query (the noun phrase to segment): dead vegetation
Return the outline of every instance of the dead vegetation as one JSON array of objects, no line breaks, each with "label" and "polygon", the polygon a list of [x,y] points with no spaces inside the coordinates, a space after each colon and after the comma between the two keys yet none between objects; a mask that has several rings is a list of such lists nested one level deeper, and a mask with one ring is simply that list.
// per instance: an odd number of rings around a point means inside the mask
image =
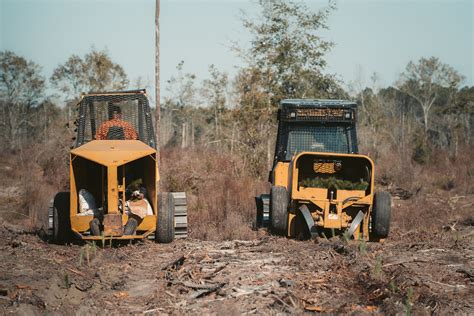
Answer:
[{"label": "dead vegetation", "polygon": [[[165,191],[186,191],[188,197],[189,239],[168,245],[140,242],[127,246],[111,247],[107,244],[91,244],[56,246],[42,241],[49,202],[56,192],[68,189],[68,151],[73,131],[63,127],[68,108],[60,109],[53,104],[44,104],[40,111],[55,110],[55,116],[45,115],[41,124],[22,130],[24,142],[19,146],[5,141],[0,159],[0,221],[0,313],[39,314],[97,314],[106,310],[116,314],[135,313],[151,314],[166,313],[250,313],[263,314],[318,312],[322,313],[381,314],[474,313],[473,288],[473,243],[474,169],[471,161],[474,154],[470,139],[470,125],[465,126],[466,135],[451,143],[441,141],[455,135],[445,126],[449,121],[440,110],[436,112],[439,128],[447,135],[430,138],[417,127],[420,113],[400,102],[379,92],[371,108],[363,94],[357,96],[362,110],[360,118],[361,151],[375,158],[377,188],[389,190],[394,198],[390,237],[382,244],[337,239],[302,242],[269,236],[265,230],[254,230],[255,206],[254,196],[269,191],[266,176],[273,146],[274,123],[271,118],[275,111],[257,89],[242,89],[241,105],[232,109],[216,103],[206,110],[192,105],[167,104],[163,112],[171,114],[167,132],[173,136],[161,153],[161,189]],[[469,99],[470,88],[458,91],[460,97]],[[259,84],[242,80],[243,88]],[[441,109],[445,103],[436,104]]]},{"label": "dead vegetation", "polygon": [[[112,314],[207,313],[231,314],[244,313],[267,314],[308,312],[366,314],[474,314],[473,283],[473,233],[474,181],[472,131],[474,87],[462,87],[462,75],[433,56],[409,63],[398,82],[382,88],[374,75],[372,87],[364,87],[362,77],[354,91],[345,91],[337,79],[325,75],[326,55],[331,44],[316,36],[325,25],[332,8],[312,14],[303,3],[275,2],[272,6],[260,0],[265,19],[245,22],[244,27],[254,31],[249,51],[244,53],[245,64],[233,79],[211,65],[209,79],[199,83],[193,73],[183,73],[183,62],[178,65],[178,75],[169,79],[169,94],[162,106],[161,139],[161,190],[188,192],[189,239],[164,246],[146,241],[112,248],[106,243],[57,246],[41,241],[49,202],[56,192],[68,189],[68,150],[73,135],[74,99],[80,91],[100,91],[127,88],[128,79],[121,66],[112,61],[106,52],[93,49],[81,59],[73,54],[65,64],[59,64],[50,80],[54,91],[48,90],[40,65],[8,51],[0,52],[0,126],[0,179],[0,313],[5,314],[99,314],[105,310]],[[394,201],[390,237],[383,243],[348,242],[338,239],[301,242],[267,235],[266,230],[253,230],[255,211],[254,196],[269,191],[266,177],[271,161],[276,128],[274,119],[279,100],[289,98],[353,98],[359,105],[358,129],[361,152],[375,159],[377,187],[391,191]],[[87,67],[102,64],[84,83],[81,70],[71,77],[66,74],[66,64]],[[306,20],[297,37],[287,38],[293,22]],[[62,103],[54,104],[49,92],[65,97]],[[286,51],[295,58],[275,58]],[[428,103],[423,98],[432,94],[434,98]],[[111,77],[110,82],[94,78]],[[290,75],[280,69],[291,69]],[[300,51],[287,48],[300,46]],[[311,34],[311,40],[301,34]]]},{"label": "dead vegetation", "polygon": [[[47,191],[62,181],[60,177],[46,180],[39,163],[27,169],[36,179],[24,183],[16,156],[3,157],[0,171],[5,181],[1,191],[3,222],[0,226],[0,313],[30,313],[93,314],[106,310],[112,313],[142,313],[147,314],[170,313],[301,313],[306,312],[366,314],[474,313],[474,301],[472,296],[474,261],[472,208],[474,204],[468,152],[459,156],[455,162],[441,157],[439,166],[407,166],[407,177],[396,178],[393,170],[379,170],[378,185],[387,187],[395,197],[390,237],[382,243],[348,242],[338,238],[303,242],[269,236],[265,230],[253,231],[254,209],[253,195],[267,190],[265,182],[254,180],[235,156],[206,150],[182,150],[176,149],[163,152],[161,180],[164,190],[187,190],[189,199],[190,239],[163,246],[150,242],[110,247],[108,243],[56,246],[44,242],[25,216],[13,216],[3,211],[13,209],[27,216],[35,213],[18,207],[27,201],[26,207],[46,211],[42,206],[49,198]],[[453,167],[454,187],[448,190],[439,183],[449,166]],[[419,168],[417,180],[410,168]],[[29,188],[42,188],[38,191],[25,191]],[[59,167],[65,162],[55,162]],[[44,186],[37,186],[43,180]]]},{"label": "dead vegetation", "polygon": [[304,242],[270,236],[262,232],[260,237],[250,241],[235,240],[220,242],[191,239],[178,241],[169,245],[160,245],[149,241],[118,247],[95,245],[58,246],[45,243],[34,235],[3,223],[0,230],[2,259],[0,287],[0,312],[5,313],[29,313],[94,314],[106,310],[110,313],[133,313],[148,314],[171,313],[217,313],[224,314],[251,313],[262,314],[312,312],[361,314],[399,314],[452,313],[471,314],[474,310],[472,291],[474,249],[472,245],[473,228],[472,219],[456,223],[452,229],[440,229],[436,231],[405,231],[395,228],[390,239],[384,243],[346,242],[340,238]]},{"label": "dead vegetation", "polygon": [[[230,240],[234,239],[249,240],[256,238],[259,234],[253,230],[255,211],[254,196],[269,191],[268,184],[265,180],[254,179],[239,156],[207,148],[199,149],[166,149],[162,154],[161,171],[161,183],[163,191],[186,191],[188,197],[190,229],[189,233],[192,238],[204,240]],[[448,152],[439,151],[434,164],[419,165],[410,161],[403,167],[383,154],[376,163],[376,181],[379,189],[388,189],[394,198],[393,225],[407,231],[414,229],[437,229],[449,222],[455,222],[471,216],[473,205],[471,199],[473,194],[474,172],[470,159],[474,154],[473,148],[466,148],[459,153],[456,159],[450,157]],[[52,158],[58,153],[51,148],[59,145],[65,147],[63,143],[53,142],[40,151],[34,147],[24,153],[23,158],[17,154],[10,155],[4,154],[1,159],[0,174],[4,180],[0,193],[0,210],[1,218],[31,227],[41,228],[45,223],[49,202],[56,192],[67,189],[67,159]],[[68,154],[64,149],[64,157]]]},{"label": "dead vegetation", "polygon": [[205,240],[222,240],[243,239],[247,240],[255,238],[257,234],[252,229],[255,213],[254,214],[255,204],[254,197],[267,189],[267,184],[262,181],[257,181],[251,177],[238,157],[208,149],[182,150],[175,149],[163,153],[162,158],[161,178],[163,191],[187,191],[189,222],[194,224],[189,227],[189,234],[194,238]]}]

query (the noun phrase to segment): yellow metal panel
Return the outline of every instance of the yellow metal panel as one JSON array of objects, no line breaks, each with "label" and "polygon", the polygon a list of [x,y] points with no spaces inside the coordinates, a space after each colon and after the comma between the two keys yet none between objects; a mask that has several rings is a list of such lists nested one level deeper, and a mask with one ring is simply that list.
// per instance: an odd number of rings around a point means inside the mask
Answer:
[{"label": "yellow metal panel", "polygon": [[[327,189],[321,188],[312,188],[300,187],[299,191],[293,191],[292,198],[299,200],[307,200],[312,202],[318,205],[317,201],[327,201]],[[365,196],[365,191],[359,190],[337,190],[337,199],[332,200],[336,202],[341,202],[350,197],[357,197],[361,199],[356,203],[366,204],[370,203],[370,196],[372,195]]]},{"label": "yellow metal panel", "polygon": [[[87,232],[90,228],[90,222],[93,218],[93,215],[81,216],[75,215],[70,217],[71,221],[71,228],[78,232]],[[149,215],[151,216],[146,216],[136,229],[139,231],[144,231],[155,230],[156,223],[157,219],[155,215]],[[125,225],[128,220],[128,215],[122,215],[122,224]]]},{"label": "yellow metal panel", "polygon": [[310,200],[325,200],[327,197],[327,189],[321,188],[314,188],[300,187],[299,190],[294,190],[292,195],[293,199]]},{"label": "yellow metal panel", "polygon": [[[297,192],[298,188],[298,182],[299,172],[298,168],[292,168],[290,169],[291,175],[291,179],[290,177],[291,185],[291,193],[290,193],[293,198],[293,195],[294,197],[293,192]],[[294,165],[294,162],[291,164]]]},{"label": "yellow metal panel", "polygon": [[373,194],[370,194],[368,195],[359,201],[361,203],[367,203],[372,204],[373,202]]},{"label": "yellow metal panel", "polygon": [[287,236],[290,237],[295,237],[294,226],[295,226],[296,214],[293,213],[289,213],[288,216],[288,227]]},{"label": "yellow metal panel", "polygon": [[372,165],[372,167],[374,167],[373,162],[371,158],[365,155],[359,154],[353,154],[335,153],[315,152],[301,152],[295,156],[293,160],[297,160],[300,156],[308,154],[313,155],[323,156],[330,157],[338,157],[336,156],[343,157],[351,157],[364,158],[370,161]]},{"label": "yellow metal panel", "polygon": [[[309,152],[302,152],[295,156],[292,161],[294,162],[298,160],[300,156],[305,155],[315,155],[323,157],[344,157],[361,158],[365,159],[370,163],[371,167],[371,183],[370,187],[371,191],[370,193],[373,193],[374,183],[374,171],[375,169],[373,160],[369,157],[365,155],[357,154],[351,154],[331,153]],[[296,164],[293,163],[292,169],[293,173],[295,168],[296,170]],[[298,180],[297,179],[293,179],[293,182]]]},{"label": "yellow metal panel", "polygon": [[82,236],[80,237],[84,240],[99,241],[105,240],[105,242],[106,242],[112,239],[113,240],[126,240],[143,239],[147,238],[153,231],[149,232],[144,233],[146,234],[140,235],[133,235],[113,236],[108,236],[104,238],[101,236]]},{"label": "yellow metal panel", "polygon": [[337,201],[341,201],[341,202],[348,198],[353,197],[361,198],[365,196],[365,191],[361,190],[337,190]]},{"label": "yellow metal panel", "polygon": [[324,208],[324,226],[325,228],[329,228],[340,229],[341,227],[341,223],[342,219],[341,214],[341,209],[336,204],[336,213],[331,213],[329,212],[331,205],[330,201],[326,201]]},{"label": "yellow metal panel", "polygon": [[76,215],[78,212],[77,205],[78,207],[78,202],[77,200],[78,194],[76,186],[76,183],[73,170],[72,163],[72,158],[71,160],[72,155],[70,155],[69,171],[70,173],[70,215]]},{"label": "yellow metal panel", "polygon": [[71,228],[76,231],[79,232],[84,232],[89,230],[90,228],[90,222],[93,218],[93,216],[91,215],[83,216],[73,215],[70,217],[71,223]]},{"label": "yellow metal panel", "polygon": [[[374,167],[374,163],[368,156],[355,154],[318,153],[308,152],[302,152],[294,157],[292,167],[292,171],[294,175],[292,179],[292,199],[299,200],[305,200],[310,201],[323,210],[323,219],[318,220],[318,225],[322,225],[326,228],[331,228],[340,229],[348,226],[348,220],[349,220],[343,211],[343,208],[356,204],[358,205],[363,204],[372,204],[373,197],[372,193],[374,185],[374,177],[373,173]],[[314,188],[298,187],[298,176],[297,178],[298,170],[295,162],[303,155],[316,155],[322,157],[342,157],[361,158],[366,160],[370,163],[372,170],[371,181],[371,191],[367,196],[364,190],[337,190],[337,198],[331,201],[327,201],[327,189],[319,188]],[[360,199],[357,201],[346,202],[343,206],[342,202],[350,197],[356,197]],[[329,213],[331,202],[336,207],[336,213]],[[365,230],[368,230],[368,224],[364,223],[365,226],[364,231],[365,236]],[[366,216],[368,221],[368,212]]]},{"label": "yellow metal panel", "polygon": [[156,153],[156,150],[142,142],[137,140],[93,140],[71,151],[72,154],[85,158],[105,166],[119,166],[142,157]]},{"label": "yellow metal panel", "polygon": [[152,215],[150,216],[146,216],[137,228],[137,230],[142,231],[155,230],[156,228],[157,219],[156,215]]},{"label": "yellow metal panel", "polygon": [[[148,215],[143,218],[142,222],[138,225],[137,230],[138,231],[142,231],[155,230],[156,222],[157,220],[156,215]],[[127,223],[128,219],[128,215],[122,215],[122,222],[124,226]]]},{"label": "yellow metal panel", "polygon": [[288,185],[289,167],[289,163],[287,162],[278,162],[275,167],[274,170],[274,181],[273,185],[276,186],[282,186],[288,189]]},{"label": "yellow metal panel", "polygon": [[117,172],[117,168],[115,167],[108,167],[107,172],[107,180],[108,182],[107,187],[108,191],[107,198],[108,196],[107,205],[107,210],[108,214],[119,213],[118,206],[118,193]]}]

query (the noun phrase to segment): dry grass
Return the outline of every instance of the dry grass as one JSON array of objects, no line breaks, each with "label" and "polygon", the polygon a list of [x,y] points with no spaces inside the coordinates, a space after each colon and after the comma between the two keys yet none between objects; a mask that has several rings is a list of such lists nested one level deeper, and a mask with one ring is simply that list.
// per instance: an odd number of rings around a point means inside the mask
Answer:
[{"label": "dry grass", "polygon": [[[167,149],[162,154],[160,170],[162,191],[186,191],[188,198],[188,208],[190,236],[197,239],[214,240],[251,239],[256,237],[258,233],[253,230],[255,214],[255,196],[269,191],[268,183],[254,178],[245,167],[240,156],[208,150],[210,149]],[[474,148],[463,148],[455,159],[447,151],[438,151],[431,159],[431,164],[419,165],[408,159],[401,163],[393,153],[384,153],[376,162],[376,178],[379,183],[385,183],[393,187],[401,187],[413,193],[412,197],[406,201],[394,200],[393,218],[392,226],[397,227],[404,231],[424,229],[431,230],[473,217],[471,213],[474,193],[474,168],[470,158],[474,156]],[[25,218],[28,225],[39,227],[45,224],[49,202],[56,192],[66,189],[68,181],[67,150],[64,141],[54,139],[41,146],[33,146],[22,154],[1,154],[0,175],[4,180],[0,193],[1,203],[0,215],[3,219],[25,223]]]},{"label": "dry grass", "polygon": [[392,213],[392,223],[405,231],[420,229],[439,230],[441,226],[446,228],[450,224],[472,218],[472,208],[474,189],[474,166],[471,162],[474,153],[474,149],[466,147],[459,151],[457,157],[453,157],[449,151],[438,150],[433,152],[429,165],[419,165],[407,159],[404,164],[388,155],[382,156],[379,162],[376,177],[379,182],[387,183],[390,187],[402,187],[414,195],[406,201],[394,200],[395,206]]},{"label": "dry grass", "polygon": [[2,186],[2,191],[7,192],[0,197],[2,206],[1,217],[5,220],[13,222],[20,222],[25,225],[31,227],[46,227],[47,221],[47,213],[50,201],[58,191],[66,189],[68,184],[68,144],[69,140],[61,136],[53,137],[41,144],[36,144],[17,152],[8,153],[4,153],[1,158],[0,176],[5,180]]},{"label": "dry grass", "polygon": [[425,165],[420,165],[414,162],[408,157],[404,157],[397,154],[395,150],[381,154],[379,159],[376,162],[376,179],[380,182],[386,183],[401,187],[410,191],[428,194],[439,189],[459,195],[470,194],[474,194],[474,166],[471,161],[474,156],[474,148],[465,147],[459,151],[455,158],[450,151],[438,149],[433,149],[429,163]]},{"label": "dry grass", "polygon": [[256,232],[252,230],[255,214],[255,206],[254,197],[269,190],[264,182],[258,182],[248,175],[240,163],[238,157],[206,150],[181,150],[175,149],[162,153],[161,181],[162,189],[170,191],[186,191],[188,198],[188,218],[190,225],[190,237],[209,240],[250,239],[256,237]]}]

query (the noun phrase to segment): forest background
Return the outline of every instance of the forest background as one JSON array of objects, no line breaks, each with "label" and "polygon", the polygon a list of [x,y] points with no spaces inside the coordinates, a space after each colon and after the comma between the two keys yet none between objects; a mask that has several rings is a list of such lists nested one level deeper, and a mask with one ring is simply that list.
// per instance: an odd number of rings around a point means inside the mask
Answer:
[{"label": "forest background", "polygon": [[[184,62],[177,65],[175,74],[166,83],[167,96],[162,100],[160,129],[161,149],[161,189],[169,191],[187,191],[189,207],[190,237],[204,239],[248,239],[254,237],[255,196],[268,191],[267,177],[273,161],[277,111],[280,100],[290,98],[331,98],[356,100],[358,104],[358,134],[360,151],[375,159],[377,186],[390,191],[396,199],[408,201],[402,205],[395,200],[393,217],[395,226],[407,230],[422,226],[429,229],[454,219],[469,216],[469,207],[454,211],[437,201],[437,197],[458,197],[474,194],[474,168],[470,160],[473,155],[474,86],[465,86],[462,74],[435,56],[427,56],[408,63],[396,82],[382,87],[378,73],[371,74],[369,83],[361,77],[347,85],[335,74],[328,73],[326,57],[334,44],[320,35],[328,30],[327,19],[336,8],[332,3],[319,11],[313,12],[303,2],[281,1],[259,1],[260,18],[243,17],[242,26],[253,35],[246,48],[234,42],[233,51],[242,58],[243,65],[234,77],[210,64],[208,79],[199,81],[195,74],[187,72]],[[73,55],[58,64],[50,78],[43,77],[41,65],[7,50],[0,52],[0,171],[3,179],[1,217],[35,227],[45,226],[48,204],[56,192],[68,189],[68,154],[74,135],[75,106],[81,92],[144,88],[141,82],[131,82],[122,66],[112,60],[107,51],[92,48],[85,56]]]}]

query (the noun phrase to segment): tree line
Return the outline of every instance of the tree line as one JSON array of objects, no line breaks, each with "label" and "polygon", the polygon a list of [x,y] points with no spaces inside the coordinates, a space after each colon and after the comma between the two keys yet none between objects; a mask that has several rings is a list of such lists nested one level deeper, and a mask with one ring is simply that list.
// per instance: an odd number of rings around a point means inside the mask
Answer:
[{"label": "tree line", "polygon": [[[267,1],[259,0],[259,17],[243,17],[243,27],[251,33],[252,39],[247,50],[234,43],[233,49],[242,59],[244,65],[233,78],[213,65],[209,66],[208,78],[200,81],[195,74],[186,72],[184,61],[177,65],[176,72],[168,81],[165,88],[167,92],[162,104],[160,130],[162,147],[203,148],[207,151],[228,152],[242,160],[250,175],[265,178],[273,154],[276,129],[276,113],[279,101],[286,98],[332,98],[357,100],[359,106],[358,117],[360,149],[376,159],[382,155],[388,155],[400,161],[410,161],[421,165],[433,161],[437,149],[448,150],[454,159],[461,149],[472,146],[474,113],[474,87],[461,86],[465,78],[457,71],[434,56],[408,62],[398,81],[387,87],[380,87],[377,74],[373,74],[368,85],[361,80],[345,87],[335,74],[328,74],[326,56],[334,44],[321,36],[322,31],[328,29],[327,19],[336,7],[332,4],[314,13],[304,3],[279,0]],[[123,68],[112,60],[107,52],[93,49],[83,56],[73,55],[55,68],[50,78],[42,76],[41,66],[10,51],[0,51],[0,104],[1,146],[3,151],[20,152],[33,144],[50,141],[51,137],[60,138],[65,148],[72,131],[66,127],[72,119],[71,107],[81,92],[116,90],[134,88]]]}]

